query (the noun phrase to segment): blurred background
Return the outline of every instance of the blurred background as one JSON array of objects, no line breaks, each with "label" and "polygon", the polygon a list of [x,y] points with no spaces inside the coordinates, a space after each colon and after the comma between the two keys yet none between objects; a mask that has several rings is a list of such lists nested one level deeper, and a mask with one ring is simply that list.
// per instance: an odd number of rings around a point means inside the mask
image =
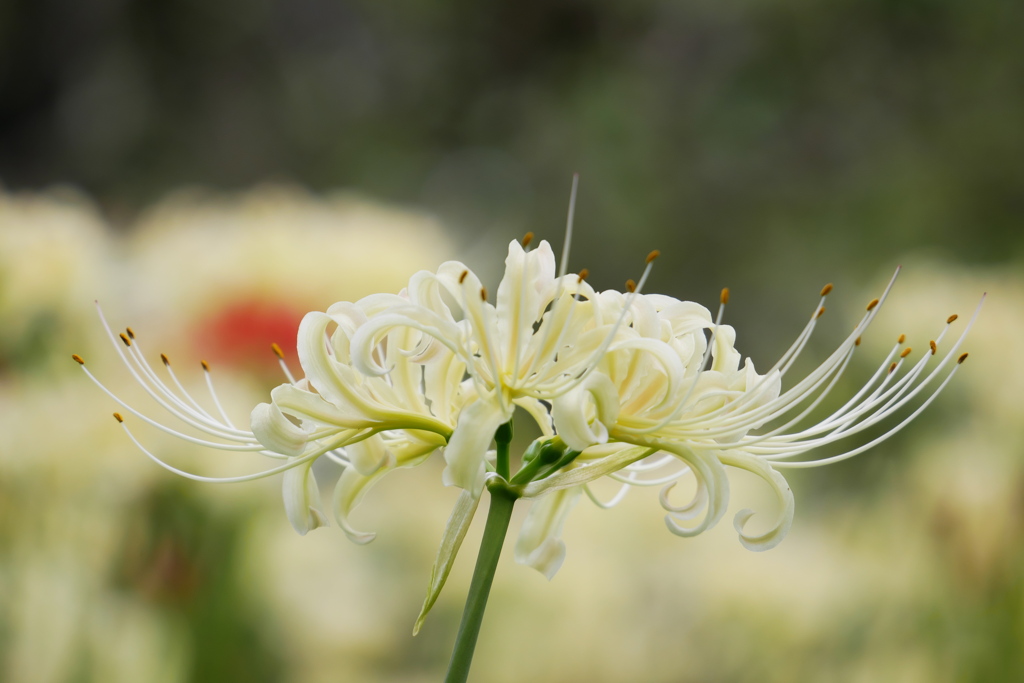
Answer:
[{"label": "blurred background", "polygon": [[[387,479],[356,512],[356,522],[380,533],[373,545],[354,547],[335,528],[297,537],[282,513],[278,480],[217,487],[178,479],[144,459],[109,416],[116,406],[85,379],[68,355],[79,352],[108,385],[133,400],[139,393],[104,337],[92,302],[99,298],[115,328],[131,324],[149,357],[168,352],[185,384],[204,391],[199,359],[209,360],[228,412],[240,422],[281,378],[269,342],[291,350],[301,314],[378,291],[398,291],[413,272],[459,257],[496,284],[507,242],[531,230],[560,249],[571,176],[582,174],[571,268],[588,267],[596,287],[615,287],[638,274],[649,249],[663,250],[648,289],[712,305],[728,284],[738,348],[765,369],[790,345],[829,280],[837,286],[805,367],[829,354],[899,263],[904,274],[840,389],[851,395],[901,332],[922,349],[950,313],[968,314],[985,290],[989,299],[967,346],[972,356],[948,391],[910,427],[868,454],[828,468],[787,474],[797,496],[797,521],[785,543],[763,555],[744,551],[727,521],[695,540],[667,533],[655,491],[638,491],[613,511],[581,503],[566,525],[567,560],[552,582],[503,558],[473,669],[477,680],[708,682],[1001,681],[1024,680],[1024,484],[1022,415],[1024,332],[1024,5],[1003,0],[663,1],[452,2],[4,0],[0,13],[0,680],[16,682],[423,682],[441,679],[454,638],[482,524],[473,528],[445,591],[419,636],[410,635],[455,491],[440,486],[440,460]],[[145,434],[153,448],[176,463],[213,476],[253,471],[245,457],[192,449]],[[735,508],[768,501],[755,482],[735,477]]]}]

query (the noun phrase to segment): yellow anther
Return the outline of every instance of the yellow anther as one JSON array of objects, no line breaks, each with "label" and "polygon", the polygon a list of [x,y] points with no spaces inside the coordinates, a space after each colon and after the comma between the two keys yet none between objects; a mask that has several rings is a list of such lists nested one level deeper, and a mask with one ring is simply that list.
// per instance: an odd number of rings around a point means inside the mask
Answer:
[{"label": "yellow anther", "polygon": [[72,356],[73,360],[77,362],[78,364],[82,365],[86,364],[82,357],[77,354],[72,354]]},{"label": "yellow anther", "polygon": [[468,275],[469,274],[469,270],[467,269],[462,272],[458,280],[459,284],[463,284],[463,283]]},{"label": "yellow anther", "polygon": [[589,270],[585,268],[581,269],[578,275],[578,284],[583,282],[589,275]]},{"label": "yellow anther", "polygon": [[531,243],[534,237],[534,232],[527,232],[522,239],[521,244],[524,249]]},{"label": "yellow anther", "polygon": [[888,372],[888,374],[890,374],[895,370],[897,366],[897,362],[893,362],[890,366]]},{"label": "yellow anther", "polygon": [[958,364],[962,364],[967,358],[969,354],[968,353],[964,353],[958,358],[957,362]]},{"label": "yellow anther", "polygon": [[902,351],[900,355],[900,358],[906,358],[912,351],[912,347],[908,347]]},{"label": "yellow anther", "polygon": [[861,337],[857,337],[855,340],[855,346],[860,346],[862,341],[862,339]]},{"label": "yellow anther", "polygon": [[480,296],[482,301],[486,302],[487,300],[487,291],[485,287],[481,287],[480,292]]},{"label": "yellow anther", "polygon": [[280,346],[276,343],[272,343],[271,348],[274,354],[280,359],[284,360],[284,354]]},{"label": "yellow anther", "polygon": [[720,298],[720,304],[724,305],[728,304],[730,296],[730,291],[728,287],[721,289]]},{"label": "yellow anther", "polygon": [[875,299],[874,299],[868,304],[866,310],[869,311],[873,310],[878,304],[880,299],[876,298]]},{"label": "yellow anther", "polygon": [[119,423],[123,423],[123,418],[120,413],[114,411],[113,416],[117,421]]},{"label": "yellow anther", "polygon": [[129,326],[130,327],[126,327],[126,331],[130,339],[134,340],[135,339],[135,335],[131,327]]},{"label": "yellow anther", "polygon": [[634,280],[628,279],[625,284],[626,289],[631,293],[635,292],[636,288],[636,284]]},{"label": "yellow anther", "polygon": [[958,319],[958,315],[957,314],[953,314],[948,317],[946,322],[949,324],[953,323],[954,321]]},{"label": "yellow anther", "polygon": [[902,344],[904,343],[906,339],[906,335],[905,334],[901,334],[898,338],[897,342],[898,344]]},{"label": "yellow anther", "polygon": [[819,295],[823,297],[828,295],[833,289],[833,284],[829,283],[824,286],[821,291]]},{"label": "yellow anther", "polygon": [[206,360],[201,360],[201,365],[205,372],[210,372],[210,367]]},{"label": "yellow anther", "polygon": [[126,346],[131,346],[131,342],[129,338],[123,333],[120,333],[119,336]]},{"label": "yellow anther", "polygon": [[931,354],[934,355],[937,353],[937,343],[933,340],[932,340],[928,342],[931,350]]},{"label": "yellow anther", "polygon": [[168,356],[162,353],[161,352],[160,357],[165,366],[170,366],[170,362]]},{"label": "yellow anther", "polygon": [[647,264],[649,264],[661,255],[659,250],[652,250],[647,256],[645,262]]},{"label": "yellow anther", "polygon": [[824,306],[821,306],[818,311],[815,318],[819,318],[825,313],[826,309]]}]

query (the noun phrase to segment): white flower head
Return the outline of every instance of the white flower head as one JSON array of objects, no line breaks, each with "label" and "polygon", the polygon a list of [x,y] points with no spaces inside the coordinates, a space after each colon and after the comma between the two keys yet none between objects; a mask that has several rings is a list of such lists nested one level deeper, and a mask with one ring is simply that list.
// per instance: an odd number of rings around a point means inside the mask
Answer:
[{"label": "white flower head", "polygon": [[[131,329],[116,336],[103,319],[110,341],[136,380],[187,432],[166,425],[136,409],[99,384],[125,410],[150,425],[198,445],[258,454],[281,463],[256,474],[215,481],[244,481],[285,472],[283,490],[286,514],[299,534],[327,524],[312,464],[326,457],[343,468],[332,498],[333,519],[352,540],[365,544],[375,535],[353,529],[348,516],[373,484],[392,470],[418,465],[440,449],[446,461],[442,483],[464,490],[446,528],[419,625],[442,586],[486,486],[508,495],[535,499],[516,546],[516,560],[552,577],[565,559],[565,546],[560,537],[567,513],[584,494],[603,508],[616,504],[631,487],[656,486],[669,530],[680,536],[696,536],[721,521],[729,501],[728,467],[755,473],[774,491],[781,507],[769,530],[752,535],[745,527],[753,512],[741,510],[733,522],[743,544],[754,551],[778,545],[792,525],[795,500],[779,470],[822,465],[852,457],[900,430],[934,400],[967,357],[960,349],[978,311],[952,342],[945,341],[957,316],[951,316],[915,361],[902,336],[867,381],[828,416],[811,418],[838,384],[896,281],[894,277],[836,350],[808,375],[790,382],[791,370],[815,329],[832,286],[825,286],[805,328],[779,360],[762,374],[736,350],[737,331],[722,322],[729,290],[723,290],[717,316],[699,304],[642,292],[657,252],[650,253],[639,284],[627,283],[626,292],[593,290],[584,271],[567,274],[568,237],[558,273],[550,244],[527,237],[509,244],[504,273],[492,303],[479,276],[457,260],[413,275],[399,294],[376,294],[305,315],[298,332],[298,359],[304,375],[297,381],[275,347],[287,380],[252,411],[249,429],[233,426],[220,406],[205,362],[208,387],[217,411],[207,411],[184,389],[164,356],[166,380],[148,363]],[[541,435],[527,450],[516,473],[509,469],[510,423],[517,410],[534,422]],[[682,505],[670,499],[677,482],[693,477],[696,495]],[[590,484],[605,477],[622,485],[609,501],[599,500]],[[128,434],[156,463],[197,480],[216,480],[175,469],[144,448],[117,413]],[[885,421],[889,429],[865,444],[851,439],[863,431]],[[846,441],[846,449],[807,460],[804,455]]]}]

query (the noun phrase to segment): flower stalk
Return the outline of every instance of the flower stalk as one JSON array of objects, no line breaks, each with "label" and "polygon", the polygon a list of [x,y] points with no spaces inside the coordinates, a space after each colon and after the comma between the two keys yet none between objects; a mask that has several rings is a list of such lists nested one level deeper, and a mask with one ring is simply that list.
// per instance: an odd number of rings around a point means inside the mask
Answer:
[{"label": "flower stalk", "polygon": [[491,497],[485,528],[463,615],[445,680],[446,683],[461,683],[467,680],[487,601],[515,503],[519,496],[498,478],[490,480],[495,483],[488,486]]}]

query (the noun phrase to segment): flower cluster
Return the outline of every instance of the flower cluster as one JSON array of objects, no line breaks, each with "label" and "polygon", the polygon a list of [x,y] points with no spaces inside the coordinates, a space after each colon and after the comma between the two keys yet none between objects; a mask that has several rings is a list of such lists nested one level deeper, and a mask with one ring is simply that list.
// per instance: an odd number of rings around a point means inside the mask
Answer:
[{"label": "flower cluster", "polygon": [[[723,291],[717,316],[699,304],[641,292],[657,253],[652,251],[639,284],[627,283],[626,291],[595,291],[581,273],[556,272],[554,253],[544,240],[531,250],[532,236],[509,245],[505,271],[492,303],[478,276],[461,262],[446,262],[435,272],[417,272],[400,294],[378,294],[305,315],[298,332],[298,360],[305,377],[296,381],[276,348],[288,380],[252,411],[250,429],[233,426],[220,406],[204,363],[215,411],[208,411],[184,390],[165,355],[166,380],[147,362],[131,329],[109,338],[133,375],[159,405],[203,438],[162,424],[122,401],[85,370],[124,410],[155,427],[202,446],[259,453],[281,464],[253,475],[216,480],[177,470],[143,447],[118,413],[114,414],[137,445],[162,466],[197,480],[244,481],[283,472],[283,496],[288,519],[300,534],[329,523],[311,465],[323,456],[344,466],[330,505],[334,520],[354,542],[367,543],[375,535],[352,528],[349,515],[369,488],[388,472],[417,465],[440,449],[445,459],[444,483],[463,490],[446,530],[432,580],[431,596],[440,590],[485,487],[503,487],[518,497],[535,499],[516,544],[516,560],[553,577],[566,552],[559,536],[566,515],[582,494],[604,507],[616,504],[631,486],[659,486],[669,531],[691,537],[717,524],[730,501],[727,468],[740,468],[759,476],[779,498],[779,514],[763,533],[747,532],[750,509],[737,512],[734,525],[744,546],[756,551],[771,548],[785,536],[793,520],[794,498],[779,470],[828,464],[858,454],[898,431],[936,398],[968,355],[959,351],[974,318],[942,354],[937,353],[957,316],[951,316],[916,361],[901,337],[865,384],[837,409],[811,423],[806,420],[834,389],[893,285],[895,276],[836,350],[821,365],[784,389],[782,383],[814,331],[832,285],[825,286],[805,327],[779,361],[762,374],[735,349],[736,331],[721,321],[729,290]],[[542,434],[527,450],[515,475],[510,470],[508,450],[512,418],[519,408]],[[852,437],[895,416],[881,437],[814,459],[801,459],[806,453]],[[610,501],[599,501],[590,484],[601,478],[615,479],[622,487]],[[696,495],[682,505],[669,500],[675,483],[692,476]]]}]

